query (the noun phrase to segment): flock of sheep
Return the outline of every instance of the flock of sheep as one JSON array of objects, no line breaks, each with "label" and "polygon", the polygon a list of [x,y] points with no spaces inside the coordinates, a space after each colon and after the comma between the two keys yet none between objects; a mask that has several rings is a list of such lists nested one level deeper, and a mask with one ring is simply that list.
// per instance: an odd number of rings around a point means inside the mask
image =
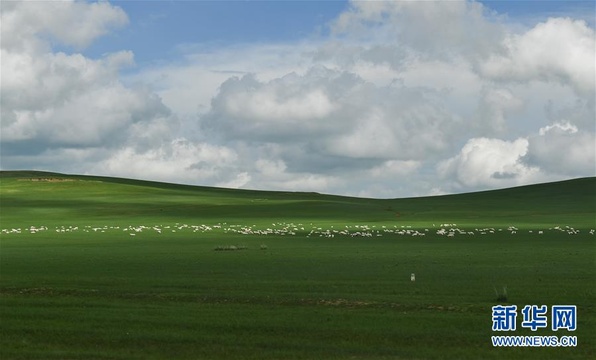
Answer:
[{"label": "flock of sheep", "polygon": [[[513,225],[506,228],[487,228],[463,229],[454,224],[442,224],[437,228],[434,223],[432,228],[415,229],[408,225],[395,225],[391,226],[381,225],[347,225],[337,228],[332,225],[326,228],[311,224],[307,226],[299,224],[280,222],[273,223],[269,226],[245,225],[232,225],[225,223],[220,223],[212,225],[193,225],[177,223],[173,225],[159,225],[147,226],[143,225],[119,226],[61,226],[51,229],[46,226],[33,226],[22,228],[1,229],[0,234],[19,234],[24,233],[35,234],[39,232],[53,231],[57,234],[79,232],[111,233],[117,231],[127,233],[133,237],[143,233],[152,233],[157,234],[183,232],[202,233],[216,231],[231,234],[269,236],[267,235],[290,236],[303,235],[307,237],[319,237],[330,238],[346,236],[353,237],[379,237],[390,234],[406,236],[424,236],[431,234],[448,237],[482,235],[501,233],[507,233],[514,235],[522,231]],[[530,234],[542,235],[547,231],[575,235],[580,234],[580,230],[569,226],[556,226],[541,230],[522,230]],[[592,229],[588,233],[593,236],[596,230]]]}]

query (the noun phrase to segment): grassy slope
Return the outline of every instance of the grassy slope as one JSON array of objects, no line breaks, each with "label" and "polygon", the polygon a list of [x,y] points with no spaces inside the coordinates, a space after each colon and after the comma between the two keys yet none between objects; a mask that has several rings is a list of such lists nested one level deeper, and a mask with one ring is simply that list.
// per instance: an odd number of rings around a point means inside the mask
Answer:
[{"label": "grassy slope", "polygon": [[[118,217],[124,217],[128,220],[195,220],[213,221],[243,219],[268,222],[272,219],[296,221],[307,220],[345,222],[395,222],[411,224],[437,222],[445,222],[474,225],[537,224],[567,224],[579,226],[590,226],[594,221],[593,216],[596,212],[596,178],[586,178],[547,184],[526,186],[510,189],[437,197],[381,200],[343,197],[318,194],[236,190],[199,187],[103,177],[71,176],[50,173],[28,172],[1,172],[0,179],[2,189],[2,216],[5,222],[11,226],[24,225],[39,214],[50,223],[65,223],[88,221],[96,223],[101,220],[112,221]],[[22,180],[43,177],[77,180],[70,182],[34,182]]]},{"label": "grassy slope", "polygon": [[[349,198],[308,193],[257,192],[194,187],[111,178],[69,176],[31,172],[1,172],[0,177],[0,228],[49,226],[45,233],[0,234],[0,358],[122,358],[297,358],[590,358],[596,350],[594,238],[586,232],[595,225],[595,178],[480,193],[428,198],[383,200]],[[490,307],[496,304],[493,287],[507,286],[510,303],[523,307],[527,304],[577,304],[578,316],[578,348],[493,349],[490,345]],[[435,236],[432,231],[425,238],[391,235],[369,238],[306,236],[311,224],[326,229],[356,224],[427,227],[447,222],[470,228],[514,225],[525,231],[450,238]],[[186,229],[160,234],[143,232],[134,237],[123,231],[55,233],[54,228],[64,226],[114,226],[172,224],[214,224],[222,222],[266,228],[277,222],[303,223],[306,229],[295,236],[268,235],[264,236],[241,235],[217,231],[192,233]],[[214,247],[223,244],[244,244],[248,250],[216,253]],[[556,225],[583,229],[579,236],[546,230]],[[30,178],[65,178],[78,181],[32,182]],[[417,283],[409,282],[409,273],[417,273]],[[553,331],[539,330],[536,335],[553,335]],[[521,329],[509,335],[531,334]],[[545,235],[536,236],[537,229],[544,229]],[[268,250],[258,250],[264,242]]]}]

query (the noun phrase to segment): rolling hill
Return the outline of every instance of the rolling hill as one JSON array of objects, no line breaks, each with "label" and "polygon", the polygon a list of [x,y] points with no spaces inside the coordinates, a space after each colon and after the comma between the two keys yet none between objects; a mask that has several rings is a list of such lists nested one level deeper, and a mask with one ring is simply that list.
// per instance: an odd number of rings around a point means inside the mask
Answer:
[{"label": "rolling hill", "polygon": [[[0,359],[290,359],[589,359],[596,351],[596,314],[595,301],[596,177],[498,190],[445,196],[396,199],[366,199],[312,193],[256,191],[190,186],[116,178],[27,171],[0,171]],[[534,332],[520,325],[524,305],[576,305],[578,329],[552,331],[548,327]],[[493,335],[561,337],[574,336],[576,347],[497,348],[490,342]],[[518,330],[503,334],[491,330],[491,311],[498,304],[518,306]]]},{"label": "rolling hill", "polygon": [[0,176],[0,214],[3,223],[12,226],[25,226],[32,219],[43,219],[49,223],[65,224],[73,221],[102,222],[124,217],[129,221],[181,221],[200,220],[210,222],[245,220],[274,219],[282,221],[334,221],[407,223],[411,225],[442,222],[472,225],[517,224],[553,224],[564,223],[577,226],[593,224],[596,211],[596,178],[584,178],[505,189],[454,195],[397,199],[371,199],[326,195],[315,193],[259,191],[203,187],[107,177],[71,175],[32,171],[1,171]]}]

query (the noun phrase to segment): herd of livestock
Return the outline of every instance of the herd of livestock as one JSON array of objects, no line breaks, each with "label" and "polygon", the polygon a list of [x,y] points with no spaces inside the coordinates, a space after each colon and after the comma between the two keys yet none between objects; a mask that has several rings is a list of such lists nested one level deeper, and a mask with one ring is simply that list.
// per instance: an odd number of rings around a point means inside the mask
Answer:
[{"label": "herd of livestock", "polygon": [[[483,235],[504,233],[512,235],[525,233],[539,236],[549,232],[556,232],[560,234],[577,235],[583,231],[569,226],[555,226],[543,229],[521,230],[515,226],[466,229],[459,227],[455,224],[448,223],[423,227],[407,225],[350,225],[338,226],[332,225],[322,226],[311,223],[307,225],[282,222],[277,222],[266,226],[248,225],[236,225],[224,223],[193,225],[179,223],[168,225],[90,226],[59,226],[50,228],[42,225],[19,228],[6,228],[0,230],[0,234],[4,235],[15,234],[35,234],[48,231],[57,234],[80,232],[87,233],[107,233],[122,232],[131,236],[152,234],[156,235],[193,232],[194,233],[221,232],[225,234],[268,236],[274,235],[281,236],[298,236],[331,238],[338,237],[380,237],[388,235],[417,236],[437,235],[449,237]],[[595,235],[595,229],[583,230],[590,235]]]}]

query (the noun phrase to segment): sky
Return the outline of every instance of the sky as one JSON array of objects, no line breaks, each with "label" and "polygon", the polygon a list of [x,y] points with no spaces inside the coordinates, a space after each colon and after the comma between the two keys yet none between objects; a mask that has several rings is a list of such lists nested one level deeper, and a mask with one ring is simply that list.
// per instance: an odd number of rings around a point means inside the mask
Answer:
[{"label": "sky", "polygon": [[124,177],[189,184],[248,189],[316,192],[363,197],[393,198],[479,191],[596,175],[596,94],[595,5],[593,1],[139,1],[86,2],[82,1],[0,2],[1,55],[0,170],[31,169],[70,173]]}]

